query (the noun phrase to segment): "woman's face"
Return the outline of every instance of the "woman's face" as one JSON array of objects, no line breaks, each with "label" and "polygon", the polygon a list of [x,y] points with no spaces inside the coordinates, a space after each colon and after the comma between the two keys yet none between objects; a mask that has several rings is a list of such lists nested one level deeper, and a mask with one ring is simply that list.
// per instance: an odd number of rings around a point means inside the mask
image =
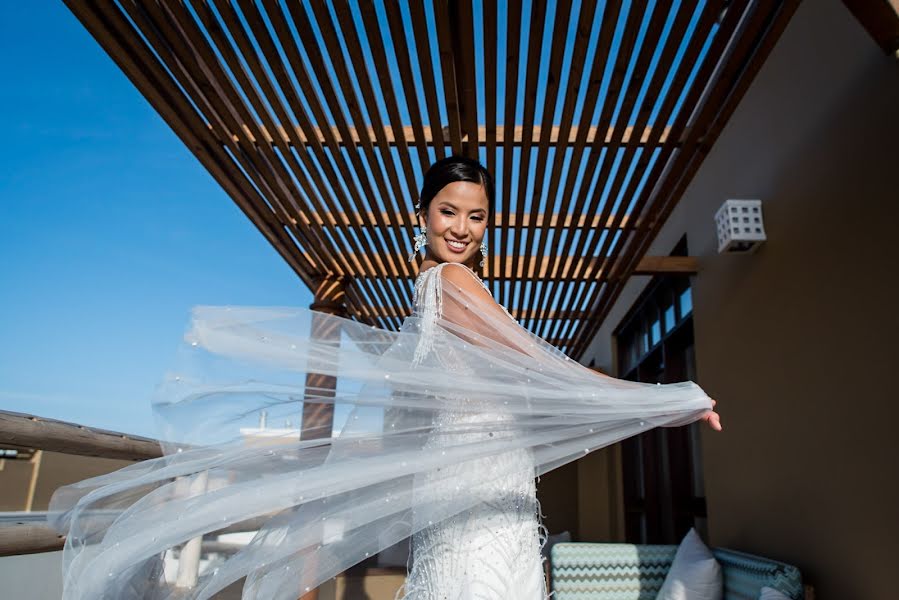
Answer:
[{"label": "woman's face", "polygon": [[480,259],[480,245],[486,232],[489,202],[483,186],[470,182],[453,182],[443,187],[430,203],[426,214],[419,215],[420,225],[427,226],[427,255],[439,262],[459,262],[473,267]]}]

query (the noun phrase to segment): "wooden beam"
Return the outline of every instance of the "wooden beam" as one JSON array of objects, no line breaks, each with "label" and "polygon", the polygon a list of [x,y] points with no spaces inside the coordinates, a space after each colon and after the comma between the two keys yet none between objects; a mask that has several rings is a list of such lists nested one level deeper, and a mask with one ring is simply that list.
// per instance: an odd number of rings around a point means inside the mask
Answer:
[{"label": "wooden beam", "polygon": [[899,0],[843,0],[844,5],[854,16],[886,54],[893,54],[899,51]]},{"label": "wooden beam", "polygon": [[76,455],[91,456],[125,460],[143,460],[160,457],[162,453],[160,444],[157,440],[110,431],[26,414],[4,411],[0,411],[0,445],[6,444]]},{"label": "wooden beam", "polygon": [[[634,134],[634,126],[625,127],[622,139],[616,140],[613,135],[614,126],[605,129],[605,140],[597,142],[598,131],[596,126],[588,128],[587,144],[610,145],[627,145]],[[422,144],[433,146],[435,142],[430,128],[424,129],[424,140],[418,139],[412,126],[403,126],[401,134],[403,144],[413,145]],[[264,125],[259,124],[252,126],[244,124],[241,136],[235,134],[233,138],[235,142],[247,137],[253,143],[259,143],[253,131],[261,130],[269,144],[274,144],[275,140]],[[354,147],[362,142],[360,132],[354,127],[348,127],[350,135],[349,141],[343,137],[337,127],[330,127],[328,134],[336,139],[338,145]],[[298,125],[294,127],[295,133],[291,136],[283,126],[277,126],[277,133],[286,145],[293,145],[293,139],[298,138],[305,144],[310,143],[310,139]],[[383,129],[389,147],[398,145],[397,135],[393,127],[385,125]],[[561,145],[566,146],[573,145],[577,139],[578,126],[571,126],[566,140],[561,140]],[[512,146],[521,146],[523,142],[523,126],[514,126]],[[560,146],[559,126],[553,126],[549,138],[549,146]],[[487,127],[480,124],[477,129],[477,138],[480,146],[486,146]],[[654,126],[648,124],[644,129],[638,144],[643,145],[649,141]],[[532,144],[539,142],[542,132],[541,126],[536,125],[532,128],[531,139]],[[319,144],[325,144],[326,133],[320,128],[316,127],[313,132]],[[660,145],[666,142],[670,130],[670,126],[665,126],[657,143]],[[503,128],[497,128],[496,133],[496,142],[500,144],[505,142],[505,133]],[[366,133],[368,139],[375,139],[375,129],[368,126]],[[449,134],[448,128],[443,127],[444,138],[440,142],[445,144]],[[463,134],[462,141],[467,143],[468,135]]]},{"label": "wooden beam", "polygon": [[[519,320],[526,319],[584,319],[589,317],[590,313],[586,311],[567,311],[552,309],[525,309],[518,308],[514,309],[508,309],[511,315]],[[376,306],[369,309],[376,315],[391,315],[395,312],[404,316],[408,316],[411,312],[409,307],[390,307]]]},{"label": "wooden beam", "polygon": [[[517,273],[512,273],[510,263],[506,261],[505,273],[494,272],[487,266],[480,275],[483,279],[518,280],[529,280],[584,281],[598,281],[607,276],[610,265],[606,265],[607,259],[593,257],[585,259],[578,257],[569,256],[559,260],[551,261],[549,256],[536,257],[530,256],[519,256]],[[646,275],[675,274],[690,275],[698,272],[698,262],[696,257],[674,256],[644,256],[630,275]],[[366,278],[400,277],[395,273],[378,272],[373,274],[367,273],[359,277]],[[499,256],[494,256],[491,264],[495,265],[499,264]],[[553,272],[548,271],[555,265]]]}]

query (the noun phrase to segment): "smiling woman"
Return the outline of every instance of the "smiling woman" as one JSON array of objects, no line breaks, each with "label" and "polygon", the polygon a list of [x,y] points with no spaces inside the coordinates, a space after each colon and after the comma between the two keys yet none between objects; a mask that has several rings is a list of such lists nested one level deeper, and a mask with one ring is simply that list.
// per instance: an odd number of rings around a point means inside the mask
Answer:
[{"label": "smiling woman", "polygon": [[[459,494],[467,496],[466,509],[447,519],[417,529],[412,535],[408,576],[402,590],[403,600],[461,599],[469,598],[541,600],[547,596],[540,553],[546,538],[534,481],[540,460],[533,448],[517,448],[478,460],[459,463],[434,472],[418,473],[412,480],[412,519],[428,513],[429,495],[456,499]],[[484,235],[495,204],[494,180],[488,171],[477,161],[453,155],[434,164],[426,173],[418,207],[420,231],[412,257],[424,244],[426,252],[415,287],[415,316],[421,317],[421,331],[426,334],[437,320],[443,319],[443,327],[467,345],[461,353],[442,351],[439,363],[442,371],[470,375],[471,347],[485,348],[490,356],[529,356],[535,341],[493,297],[475,272],[478,253],[487,257]],[[485,444],[500,439],[515,439],[528,435],[529,421],[488,400],[468,396],[466,410],[436,406],[438,427],[427,436],[426,449]],[[525,387],[531,386],[534,369],[524,368]],[[591,374],[590,379],[602,378],[620,385],[619,380]],[[685,416],[687,421],[697,419],[696,413]],[[495,369],[497,364],[488,360],[488,368]],[[531,389],[524,396],[531,402]]]},{"label": "smiling woman", "polygon": [[476,161],[462,157],[451,156],[434,163],[425,175],[418,210],[419,225],[422,231],[415,251],[421,246],[426,246],[426,255],[421,267],[421,272],[442,262],[455,262],[464,264],[473,270],[479,253],[481,257],[480,266],[488,253],[484,240],[489,216],[493,213],[495,205],[495,188],[492,175]]}]

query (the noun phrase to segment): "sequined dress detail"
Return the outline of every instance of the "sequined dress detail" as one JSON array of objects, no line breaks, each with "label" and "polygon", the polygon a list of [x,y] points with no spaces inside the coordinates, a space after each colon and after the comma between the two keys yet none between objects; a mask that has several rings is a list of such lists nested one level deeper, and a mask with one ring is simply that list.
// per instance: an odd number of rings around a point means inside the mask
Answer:
[{"label": "sequined dress detail", "polygon": [[[416,482],[429,482],[428,492],[448,498],[478,489],[477,499],[474,505],[455,516],[422,529],[412,536],[407,580],[395,597],[410,600],[544,600],[547,596],[541,552],[546,536],[541,522],[534,478],[533,457],[528,449],[519,449],[494,456],[445,467],[441,472],[418,474]],[[425,446],[431,448],[515,435],[515,428],[494,432],[453,432],[454,428],[479,421],[512,421],[512,415],[443,410],[437,412],[435,427]],[[414,300],[415,312],[420,319],[423,333],[432,331],[441,312],[441,270],[447,262],[421,272],[415,283]],[[418,360],[431,349],[428,345],[428,335],[424,335],[417,353]],[[451,356],[440,356],[440,360],[449,368],[459,368]]]}]

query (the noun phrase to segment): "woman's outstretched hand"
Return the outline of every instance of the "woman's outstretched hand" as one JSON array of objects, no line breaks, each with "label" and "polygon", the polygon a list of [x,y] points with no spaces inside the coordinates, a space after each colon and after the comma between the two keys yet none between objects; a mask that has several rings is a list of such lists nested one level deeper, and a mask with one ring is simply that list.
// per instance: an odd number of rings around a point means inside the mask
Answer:
[{"label": "woman's outstretched hand", "polygon": [[[703,420],[708,422],[709,426],[718,431],[722,431],[722,427],[720,419],[720,415],[713,410],[709,410],[703,414],[702,419]],[[717,402],[716,400],[712,399],[713,408]]]}]

